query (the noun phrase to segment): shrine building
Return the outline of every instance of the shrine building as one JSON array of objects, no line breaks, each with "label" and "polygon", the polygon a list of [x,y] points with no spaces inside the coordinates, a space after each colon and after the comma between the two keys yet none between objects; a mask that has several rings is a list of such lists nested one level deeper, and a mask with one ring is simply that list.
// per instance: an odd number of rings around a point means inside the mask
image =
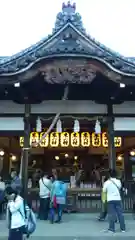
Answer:
[{"label": "shrine building", "polygon": [[[34,45],[10,57],[0,57],[0,171],[5,175],[15,168],[20,166],[21,157],[23,158],[22,165],[22,173],[26,189],[27,179],[32,170],[33,159],[37,167],[49,171],[54,168],[63,172],[64,177],[68,175],[72,167],[82,168],[86,173],[86,182],[89,182],[89,177],[92,170],[96,167],[107,169],[109,168],[116,169],[124,174],[124,178],[128,180],[133,180],[135,176],[135,85],[135,63],[134,59],[127,58],[108,48],[89,35],[83,24],[83,20],[75,4],[67,3],[63,3],[61,11],[57,14],[55,24],[52,29],[52,33]],[[57,116],[56,123],[44,139],[43,136],[53,121],[56,114]]]}]

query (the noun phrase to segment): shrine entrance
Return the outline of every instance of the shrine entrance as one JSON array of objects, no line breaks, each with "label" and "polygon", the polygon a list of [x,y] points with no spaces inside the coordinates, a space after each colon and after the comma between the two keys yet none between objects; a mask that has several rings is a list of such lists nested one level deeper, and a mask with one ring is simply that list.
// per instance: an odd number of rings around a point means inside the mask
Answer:
[{"label": "shrine entrance", "polygon": [[[95,184],[96,180],[93,175],[93,171],[97,168],[101,171],[106,171],[109,169],[108,144],[108,135],[104,126],[100,133],[96,133],[94,127],[94,123],[98,122],[94,120],[93,123],[90,121],[85,122],[80,120],[79,124],[81,127],[80,131],[76,132],[75,133],[74,124],[72,129],[71,126],[73,124],[67,124],[67,120],[61,121],[64,128],[62,132],[58,132],[57,126],[48,134],[47,134],[46,138],[42,138],[46,131],[40,132],[35,131],[30,133],[30,145],[35,146],[31,150],[31,156],[29,162],[29,169],[33,164],[33,160],[35,163],[33,170],[38,169],[42,170],[50,174],[52,173],[52,169],[54,169],[61,174],[63,180],[69,182],[70,182],[70,177],[80,170],[84,171],[83,172],[83,177],[82,181],[89,185]],[[114,138],[114,142],[116,153],[122,146],[122,137],[118,136]],[[24,138],[20,136],[20,147],[22,148],[24,145]],[[30,171],[29,177],[31,177],[30,175],[33,171]],[[35,143],[39,143],[37,147]],[[70,121],[70,123],[76,121]],[[43,140],[40,142],[41,138]]]}]

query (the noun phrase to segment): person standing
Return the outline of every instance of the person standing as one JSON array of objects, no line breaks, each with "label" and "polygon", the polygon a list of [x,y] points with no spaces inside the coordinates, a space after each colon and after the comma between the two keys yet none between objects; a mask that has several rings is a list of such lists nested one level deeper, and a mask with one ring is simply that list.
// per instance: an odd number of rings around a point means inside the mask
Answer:
[{"label": "person standing", "polygon": [[24,205],[23,198],[19,195],[17,191],[16,191],[10,187],[7,187],[6,191],[6,195],[8,200],[7,209],[7,221],[9,232],[9,236],[8,240],[23,240],[23,234],[26,222],[25,223],[25,218]]},{"label": "person standing", "polygon": [[100,171],[100,167],[96,166],[93,171],[92,173],[94,178],[94,180],[97,186],[100,186],[101,184],[101,180]]},{"label": "person standing", "polygon": [[103,188],[103,193],[106,194],[107,200],[108,211],[109,221],[109,226],[108,231],[115,232],[115,223],[116,217],[117,215],[120,224],[120,228],[122,232],[125,232],[125,222],[123,212],[122,202],[121,197],[121,191],[122,185],[120,180],[116,178],[116,172],[115,170],[111,170],[110,173],[110,178],[104,183]]},{"label": "person standing", "polygon": [[62,181],[60,179],[59,175],[57,175],[57,179],[53,182],[50,198],[50,219],[51,223],[55,223],[53,222],[60,223],[62,219],[62,217],[63,209],[66,203],[66,198],[67,188],[66,184]]},{"label": "person standing", "polygon": [[39,215],[39,219],[42,220],[48,220],[49,211],[50,201],[50,194],[52,186],[52,183],[50,179],[48,179],[48,175],[44,173],[40,179],[39,182],[39,190],[40,202]]},{"label": "person standing", "polygon": [[54,182],[57,178],[57,170],[56,169],[52,169],[52,174],[53,180]]},{"label": "person standing", "polygon": [[2,216],[3,207],[5,195],[5,190],[6,186],[4,181],[3,180],[1,176],[0,177],[0,219]]},{"label": "person standing", "polygon": [[11,183],[11,188],[15,190],[16,191],[21,192],[22,188],[22,183],[20,178],[18,174],[17,175],[17,171],[12,171],[11,176],[11,180],[12,178]]},{"label": "person standing", "polygon": [[[107,196],[105,195],[107,195],[105,191],[104,193],[102,188],[101,196],[102,206],[102,212],[101,212],[99,217],[98,218],[99,221],[104,221],[107,215]],[[104,181],[103,179],[103,184],[108,180],[108,176],[105,176]],[[103,185],[101,186],[103,187]]]}]

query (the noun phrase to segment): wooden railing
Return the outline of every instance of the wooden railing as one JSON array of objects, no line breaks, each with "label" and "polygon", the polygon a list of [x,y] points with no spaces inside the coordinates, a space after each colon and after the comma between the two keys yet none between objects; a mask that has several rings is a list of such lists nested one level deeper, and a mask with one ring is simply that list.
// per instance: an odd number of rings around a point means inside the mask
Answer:
[{"label": "wooden railing", "polygon": [[[67,205],[65,211],[74,212],[100,212],[101,208],[101,190],[100,188],[90,189],[72,188],[74,189],[68,189],[67,200]],[[128,182],[126,186],[127,190],[127,195],[124,195],[123,197],[123,201],[124,211],[127,212],[132,212],[135,192],[135,184],[132,182]],[[38,196],[39,190],[37,189],[31,189],[28,194],[28,200],[32,205],[32,207],[36,210],[34,211],[38,211],[39,205],[39,194]]]}]

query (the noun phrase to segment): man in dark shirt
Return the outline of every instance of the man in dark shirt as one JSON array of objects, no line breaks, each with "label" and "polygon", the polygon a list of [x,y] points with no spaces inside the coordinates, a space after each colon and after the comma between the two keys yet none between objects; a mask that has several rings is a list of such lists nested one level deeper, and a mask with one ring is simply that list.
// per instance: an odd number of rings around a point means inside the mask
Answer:
[{"label": "man in dark shirt", "polygon": [[11,186],[13,190],[16,190],[20,192],[22,189],[22,185],[21,180],[18,175],[16,171],[12,171],[11,176],[11,180],[12,178],[11,182]]}]

